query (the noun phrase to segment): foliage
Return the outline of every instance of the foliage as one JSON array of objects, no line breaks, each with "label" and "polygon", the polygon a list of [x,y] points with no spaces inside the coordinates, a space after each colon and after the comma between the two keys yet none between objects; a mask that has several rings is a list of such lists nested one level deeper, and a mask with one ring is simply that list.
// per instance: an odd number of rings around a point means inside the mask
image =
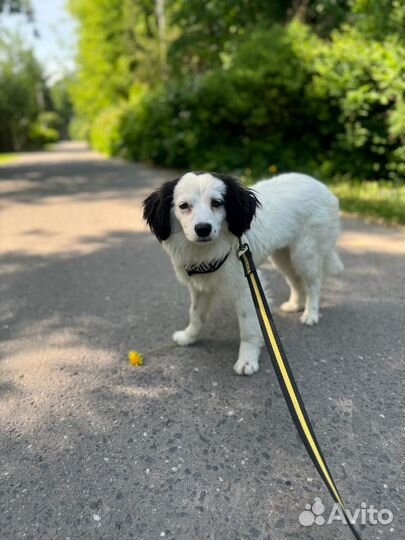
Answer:
[{"label": "foliage", "polygon": [[0,13],[6,12],[13,14],[22,13],[26,15],[30,19],[33,13],[31,0],[0,0]]},{"label": "foliage", "polygon": [[[227,70],[217,69],[192,81],[160,88],[146,96],[144,100],[128,114],[123,124],[123,142],[133,159],[147,159],[170,166],[185,167],[226,168],[242,172],[247,166],[258,175],[274,164],[280,169],[307,166],[322,150],[322,140],[317,137],[308,138],[306,148],[302,149],[299,134],[313,130],[315,114],[329,114],[325,104],[314,95],[310,96],[310,70],[312,51],[316,49],[317,41],[302,24],[294,23],[285,29],[276,25],[269,31],[256,31],[242,44]],[[321,121],[318,129],[323,130]]]},{"label": "foliage", "polygon": [[372,181],[362,182],[358,180],[354,180],[342,178],[337,178],[329,186],[339,199],[342,210],[353,213],[360,214],[372,217],[381,218],[387,222],[405,225],[405,186],[403,182],[401,183],[382,181]]},{"label": "foliage", "polygon": [[30,125],[27,132],[27,142],[26,147],[33,149],[40,148],[47,144],[53,143],[58,141],[59,137],[58,131],[53,128],[47,127],[39,122],[37,122]]},{"label": "foliage", "polygon": [[[399,0],[280,0],[276,2],[265,0],[242,0],[238,2],[231,0],[213,0],[203,3],[176,0],[169,2],[172,23],[182,30],[172,43],[168,53],[173,75],[204,72],[221,65],[228,55],[232,55],[238,47],[241,40],[245,39],[253,30],[259,29],[266,30],[275,24],[286,23],[297,19],[308,25],[318,36],[327,37],[335,29],[345,23],[360,28],[365,32],[379,38],[389,32],[402,32],[404,19],[403,3]],[[383,11],[387,16],[381,17]]]},{"label": "foliage", "polygon": [[69,89],[71,82],[71,75],[67,75],[54,83],[49,89],[52,108],[58,117],[58,121],[54,126],[58,131],[61,138],[68,138],[69,125],[72,119],[73,113],[73,105],[69,93]]},{"label": "foliage", "polygon": [[157,41],[157,28],[153,0],[143,0],[135,2],[131,0],[69,0],[70,10],[80,23],[78,70],[76,77],[71,86],[71,92],[77,115],[89,122],[93,121],[102,110],[110,107],[123,100],[128,99],[135,78],[151,82],[160,78],[159,49]]},{"label": "foliage", "polygon": [[121,136],[120,129],[124,110],[122,105],[103,110],[93,123],[90,131],[89,138],[92,145],[98,151],[111,155],[117,154],[119,152],[121,145]]},{"label": "foliage", "polygon": [[248,33],[259,26],[268,27],[277,22],[285,21],[292,2],[287,0],[283,0],[276,2],[268,2],[268,0],[242,0],[238,2],[231,0],[225,0],[219,1],[211,0],[207,2],[196,2],[178,1],[172,2],[172,23],[182,30],[169,48],[169,59],[173,75],[188,75],[193,72],[201,73],[221,65],[224,57],[233,53],[238,43]]},{"label": "foliage", "polygon": [[399,178],[405,171],[405,162],[401,156],[402,149],[405,142],[405,121],[403,116],[405,91],[405,48],[394,39],[390,39],[383,42],[369,40],[356,30],[346,29],[341,32],[334,32],[330,43],[321,50],[314,63],[315,74],[313,81],[315,92],[326,99],[336,111],[336,124],[333,128],[333,137],[330,143],[328,174],[345,173],[368,178]]},{"label": "foliage", "polygon": [[0,151],[21,150],[27,148],[37,148],[50,142],[55,142],[59,137],[61,130],[63,119],[56,110],[50,110],[53,106],[44,80],[43,69],[34,56],[32,52],[18,35],[2,32],[0,38]]},{"label": "foliage", "polygon": [[[80,22],[79,67],[72,95],[82,132],[87,132],[93,145],[105,152],[180,168],[201,168],[231,170],[247,178],[257,177],[278,171],[297,169],[316,174],[326,179],[336,175],[358,178],[403,182],[405,170],[405,12],[401,0],[279,0],[273,3],[262,0],[211,0],[201,3],[184,0],[165,0],[166,32],[162,32],[153,1],[111,0],[70,0],[71,9]],[[162,39],[167,50],[167,63],[162,63]]]},{"label": "foliage", "polygon": [[[325,42],[317,38],[297,20],[285,27],[274,26],[268,31],[256,30],[242,43],[226,69],[218,68],[190,81],[185,80],[154,90],[126,116],[122,128],[122,141],[131,158],[148,160],[174,167],[225,168],[239,172],[248,167],[253,175],[265,174],[269,166],[282,170],[300,169],[327,177],[340,172],[372,178],[399,178],[405,171],[404,147],[405,139],[404,101],[405,89],[405,50],[393,40],[382,43],[367,40],[361,33],[351,30],[333,33],[331,41]],[[305,133],[305,145],[301,143]]]},{"label": "foliage", "polygon": [[57,112],[53,111],[44,111],[39,114],[38,119],[38,123],[44,127],[47,128],[56,130],[58,132],[60,128],[61,124],[61,118]]},{"label": "foliage", "polygon": [[351,0],[352,4],[351,11],[352,15],[351,19],[357,29],[363,33],[367,37],[384,41],[388,35],[394,34],[403,41],[405,29],[405,9],[403,0]]},{"label": "foliage", "polygon": [[35,16],[31,0],[0,0],[0,29],[1,27],[1,14],[12,15],[23,15],[28,23],[32,24],[33,35],[36,37],[39,37],[39,33],[35,25]]},{"label": "foliage", "polygon": [[28,131],[28,146],[32,148],[40,148],[44,145],[57,142],[59,140],[62,123],[62,119],[58,113],[54,111],[44,111],[39,114],[35,123],[33,123]]},{"label": "foliage", "polygon": [[20,38],[4,34],[0,34],[0,115],[1,119],[0,128],[0,150],[18,150],[24,148],[28,141],[28,128],[36,119],[41,109],[40,102],[43,85],[42,72],[41,68],[30,50],[26,48]]},{"label": "foliage", "polygon": [[69,123],[68,130],[68,134],[71,139],[84,141],[89,139],[89,133],[90,127],[89,122],[85,119],[81,117],[77,116],[73,116]]}]

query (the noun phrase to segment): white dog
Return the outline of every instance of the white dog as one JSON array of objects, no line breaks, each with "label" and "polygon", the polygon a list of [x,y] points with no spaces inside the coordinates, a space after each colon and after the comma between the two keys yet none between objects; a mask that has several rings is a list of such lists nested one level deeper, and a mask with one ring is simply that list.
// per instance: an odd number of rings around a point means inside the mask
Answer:
[{"label": "white dog", "polygon": [[336,274],[344,268],[335,250],[340,227],[338,200],[325,186],[313,178],[302,174],[284,174],[269,180],[264,180],[247,189],[234,176],[205,172],[190,172],[180,178],[164,184],[144,200],[144,218],[171,258],[178,278],[188,286],[191,296],[190,321],[187,327],[173,334],[173,340],[180,345],[189,345],[197,340],[213,300],[223,294],[233,299],[238,315],[241,339],[238,359],[234,366],[235,373],[249,375],[258,371],[260,351],[263,343],[261,332],[246,279],[237,254],[239,237],[250,246],[255,263],[259,267],[269,256],[284,275],[290,288],[290,298],[280,306],[284,312],[296,312],[303,310],[300,321],[309,326],[318,323],[320,292],[323,280],[329,274]]}]

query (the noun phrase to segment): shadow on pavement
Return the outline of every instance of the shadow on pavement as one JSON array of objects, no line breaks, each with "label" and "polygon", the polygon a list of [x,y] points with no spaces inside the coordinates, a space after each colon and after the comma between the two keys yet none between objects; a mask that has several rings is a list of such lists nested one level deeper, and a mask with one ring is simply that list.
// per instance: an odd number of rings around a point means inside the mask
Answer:
[{"label": "shadow on pavement", "polygon": [[104,199],[113,198],[124,198],[133,194],[133,188],[147,188],[158,179],[162,173],[157,169],[140,165],[129,164],[115,160],[85,161],[54,163],[39,163],[35,165],[35,171],[30,164],[11,167],[0,167],[0,200],[7,200],[31,204],[44,204],[49,197],[60,197],[73,195],[80,200],[89,200],[99,197]]}]

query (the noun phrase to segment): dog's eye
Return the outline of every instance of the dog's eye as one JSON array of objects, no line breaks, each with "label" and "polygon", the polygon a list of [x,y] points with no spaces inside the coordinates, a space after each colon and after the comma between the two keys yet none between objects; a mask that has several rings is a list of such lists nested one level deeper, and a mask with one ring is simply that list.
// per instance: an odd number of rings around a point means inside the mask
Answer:
[{"label": "dog's eye", "polygon": [[212,207],[215,208],[221,207],[223,204],[223,202],[221,200],[213,199],[211,203]]},{"label": "dog's eye", "polygon": [[184,210],[189,208],[189,204],[186,202],[184,202],[180,204],[179,207],[180,209]]}]

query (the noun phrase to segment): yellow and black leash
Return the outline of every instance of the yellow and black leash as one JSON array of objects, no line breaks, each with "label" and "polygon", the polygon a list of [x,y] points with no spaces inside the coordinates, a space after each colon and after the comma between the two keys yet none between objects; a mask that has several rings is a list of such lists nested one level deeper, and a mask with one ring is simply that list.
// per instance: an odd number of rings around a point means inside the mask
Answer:
[{"label": "yellow and black leash", "polygon": [[307,451],[326,486],[335,502],[339,504],[350,528],[356,540],[361,540],[360,535],[348,517],[345,506],[330,472],[313,429],[282,345],[260,282],[249,246],[239,240],[238,256],[242,263],[249,286],[267,349],[290,413]]}]

